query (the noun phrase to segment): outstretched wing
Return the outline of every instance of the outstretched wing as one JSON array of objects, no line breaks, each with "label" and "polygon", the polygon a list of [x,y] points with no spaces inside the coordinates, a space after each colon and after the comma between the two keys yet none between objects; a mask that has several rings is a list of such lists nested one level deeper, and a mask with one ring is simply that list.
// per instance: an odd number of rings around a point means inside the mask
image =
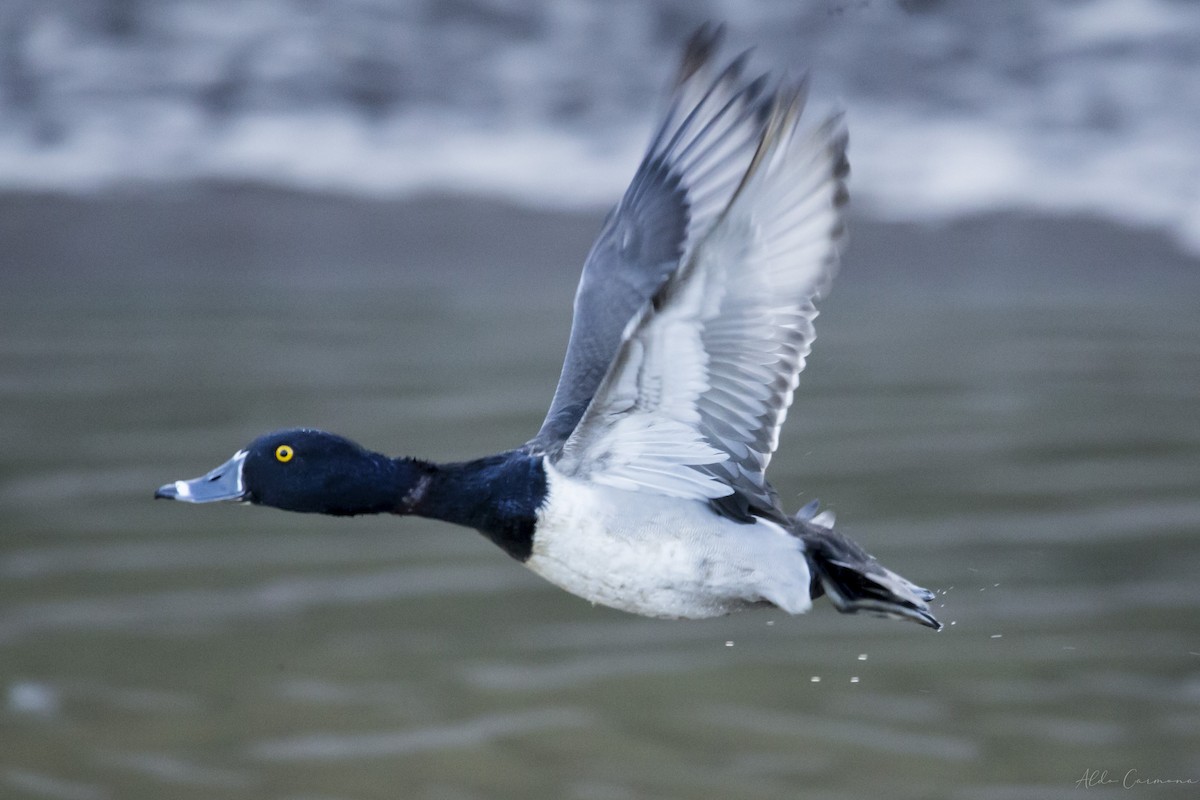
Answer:
[{"label": "outstretched wing", "polygon": [[845,191],[847,133],[840,117],[832,117],[814,131],[797,130],[803,104],[803,86],[780,92],[754,157],[730,203],[691,254],[626,328],[619,352],[577,428],[565,444],[556,465],[561,471],[612,486],[708,500],[724,515],[746,521],[754,514],[783,518],[777,499],[764,475],[814,336],[815,301],[825,292],[838,262]]},{"label": "outstretched wing", "polygon": [[743,77],[745,54],[717,73],[712,60],[723,30],[705,25],[692,37],[685,51],[668,110],[621,202],[610,213],[586,261],[574,302],[574,318],[564,364],[551,407],[537,435],[526,446],[537,452],[555,453],[575,428],[615,356],[627,323],[670,275],[727,204],[751,158],[766,121],[771,98],[764,96],[765,76],[749,81]]}]

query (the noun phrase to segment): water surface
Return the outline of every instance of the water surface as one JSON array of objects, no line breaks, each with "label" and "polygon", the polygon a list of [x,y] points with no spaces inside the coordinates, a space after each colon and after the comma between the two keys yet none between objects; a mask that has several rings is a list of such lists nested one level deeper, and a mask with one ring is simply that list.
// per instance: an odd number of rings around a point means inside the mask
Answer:
[{"label": "water surface", "polygon": [[[452,460],[516,445],[535,432],[551,394],[567,329],[574,267],[596,222],[445,201],[390,209],[409,243],[384,249],[386,214],[323,200],[334,237],[275,222],[259,210],[237,240],[227,213],[184,204],[175,216],[158,200],[141,206],[44,200],[36,216],[66,220],[45,243],[9,237],[0,310],[0,796],[67,800],[471,798],[1059,798],[1091,769],[1113,778],[1200,779],[1200,543],[1200,314],[1179,267],[1148,259],[1135,274],[1098,270],[1077,281],[1065,257],[1041,246],[1034,269],[1003,260],[1045,230],[1018,224],[987,261],[915,265],[963,232],[857,227],[859,239],[818,324],[820,336],[771,471],[790,507],[817,497],[837,510],[839,524],[894,569],[937,591],[942,634],[898,622],[839,616],[825,602],[804,619],[763,611],[703,623],[650,621],[591,606],[540,581],[475,533],[421,520],[315,518],[252,508],[152,503],[156,485],[207,471],[259,433],[289,425],[316,424],[387,452]],[[1136,234],[1115,230],[1091,240],[1066,221],[1056,226],[1075,266],[1117,251]],[[1128,797],[1190,796],[1187,787],[1135,785]],[[296,198],[276,197],[258,205],[294,213]]]}]

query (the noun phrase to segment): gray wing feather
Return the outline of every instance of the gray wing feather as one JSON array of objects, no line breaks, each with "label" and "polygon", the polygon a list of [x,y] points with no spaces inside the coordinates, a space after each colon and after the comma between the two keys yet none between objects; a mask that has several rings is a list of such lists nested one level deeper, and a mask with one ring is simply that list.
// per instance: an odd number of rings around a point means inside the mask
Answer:
[{"label": "gray wing feather", "polygon": [[[844,181],[849,169],[845,153],[847,137],[841,117],[833,117],[816,134],[815,162],[822,164],[792,185],[761,192],[770,200],[762,204],[779,212],[774,218],[761,213],[757,230],[776,228],[767,241],[758,242],[753,260],[769,260],[786,252],[788,261],[812,259],[815,263],[809,278],[796,282],[772,280],[761,286],[749,279],[725,295],[719,315],[702,328],[701,339],[710,359],[710,387],[698,398],[697,407],[701,417],[700,432],[729,455],[726,461],[691,467],[731,485],[735,492],[709,501],[718,511],[736,520],[747,521],[754,515],[783,516],[778,496],[764,474],[778,442],[779,433],[815,336],[816,301],[825,294],[837,267],[839,246],[845,232],[839,214],[826,214],[821,210],[838,209],[848,201]],[[796,136],[795,123],[783,116],[779,137],[789,139]],[[798,117],[803,106],[803,88],[792,101],[791,115]],[[780,146],[781,158],[787,158],[790,146]],[[808,223],[806,209],[811,209],[815,224]],[[758,333],[765,328],[775,333],[767,338]],[[769,173],[774,164],[760,168]]]},{"label": "gray wing feather", "polygon": [[777,496],[764,476],[814,337],[815,302],[825,294],[836,267],[842,234],[841,207],[846,203],[846,129],[837,115],[806,136],[798,131],[804,93],[802,85],[779,92],[761,142],[726,208],[686,259],[627,326],[621,348],[585,414],[553,463],[562,472],[605,485],[709,501],[719,513],[744,522],[761,515],[787,522]]},{"label": "gray wing feather", "polygon": [[575,428],[607,372],[621,342],[627,323],[675,270],[727,204],[755,150],[768,116],[771,98],[764,94],[765,76],[750,81],[743,78],[745,54],[716,74],[711,61],[722,36],[722,28],[705,25],[692,37],[685,50],[668,110],[622,200],[609,214],[585,262],[574,304],[574,318],[562,372],[548,413],[537,435],[526,446],[534,452],[556,453]]}]

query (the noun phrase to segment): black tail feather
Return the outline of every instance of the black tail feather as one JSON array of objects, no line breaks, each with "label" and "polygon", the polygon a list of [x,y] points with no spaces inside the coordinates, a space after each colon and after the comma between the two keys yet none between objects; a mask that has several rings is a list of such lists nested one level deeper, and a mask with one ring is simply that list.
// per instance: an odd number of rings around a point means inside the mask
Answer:
[{"label": "black tail feather", "polygon": [[825,592],[838,610],[845,613],[865,612],[892,618],[906,619],[940,631],[942,625],[929,611],[927,603],[935,598],[933,593],[915,585],[883,566],[853,541],[827,528],[801,522],[797,532],[804,543],[814,582],[813,597]]}]

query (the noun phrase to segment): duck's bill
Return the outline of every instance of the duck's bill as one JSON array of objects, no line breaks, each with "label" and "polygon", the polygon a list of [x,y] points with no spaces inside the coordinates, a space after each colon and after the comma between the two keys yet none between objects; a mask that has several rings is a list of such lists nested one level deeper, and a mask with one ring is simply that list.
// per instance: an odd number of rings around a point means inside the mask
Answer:
[{"label": "duck's bill", "polygon": [[163,485],[155,493],[155,499],[169,499],[194,503],[200,503],[222,501],[244,501],[246,497],[242,474],[246,451],[239,451],[230,460],[203,476],[192,480],[181,480]]}]

